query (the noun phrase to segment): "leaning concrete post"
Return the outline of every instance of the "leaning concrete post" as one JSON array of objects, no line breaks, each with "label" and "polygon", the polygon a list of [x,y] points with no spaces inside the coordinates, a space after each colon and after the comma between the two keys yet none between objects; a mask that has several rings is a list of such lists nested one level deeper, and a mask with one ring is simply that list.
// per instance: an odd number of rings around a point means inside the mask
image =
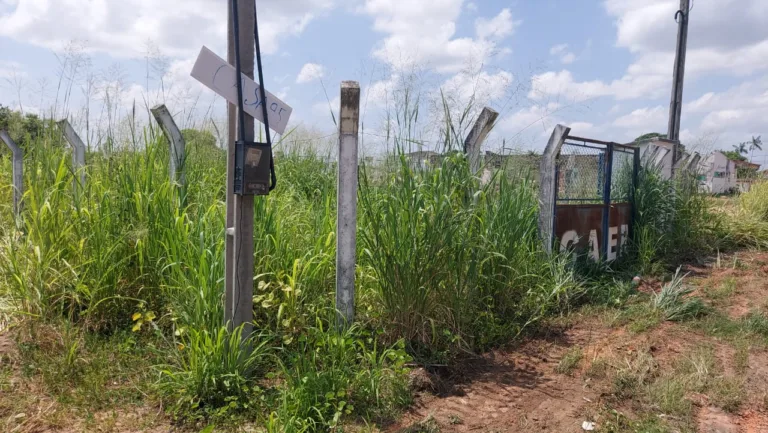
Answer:
[{"label": "leaning concrete post", "polygon": [[152,108],[151,111],[169,142],[169,153],[170,157],[169,170],[170,179],[172,184],[177,184],[183,189],[186,183],[184,164],[185,158],[185,141],[182,134],[169,111],[163,103]]},{"label": "leaning concrete post", "polygon": [[7,131],[2,130],[0,133],[0,138],[11,150],[13,159],[12,163],[13,165],[12,174],[14,190],[13,199],[13,210],[15,215],[19,216],[23,207],[22,198],[24,193],[23,180],[23,152],[11,138]]},{"label": "leaning concrete post", "polygon": [[352,323],[354,319],[356,246],[356,227],[358,172],[358,139],[360,88],[357,81],[343,81],[341,85],[338,166],[337,209],[336,293],[336,308],[338,312],[338,323],[339,329],[345,327]]},{"label": "leaning concrete post", "polygon": [[479,170],[480,166],[480,156],[482,144],[492,129],[499,114],[499,113],[489,107],[485,107],[477,119],[475,124],[466,138],[464,144],[464,152],[467,156],[469,161],[469,166],[472,174],[476,174]]},{"label": "leaning concrete post", "polygon": [[551,253],[554,240],[555,208],[557,194],[556,187],[557,181],[556,177],[557,159],[561,148],[570,131],[570,128],[562,125],[557,125],[554,130],[544,151],[540,165],[539,215],[539,233],[547,253]]},{"label": "leaning concrete post", "polygon": [[85,145],[67,119],[63,119],[57,123],[65,138],[72,148],[72,167],[75,174],[75,190],[77,190],[78,184],[78,180],[81,188],[85,185],[85,157],[86,147]]}]

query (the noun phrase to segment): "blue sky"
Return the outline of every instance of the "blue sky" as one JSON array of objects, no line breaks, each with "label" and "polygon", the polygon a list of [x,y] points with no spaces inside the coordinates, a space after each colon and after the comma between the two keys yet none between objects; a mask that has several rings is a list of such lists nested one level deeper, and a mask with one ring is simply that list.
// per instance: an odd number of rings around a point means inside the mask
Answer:
[{"label": "blue sky", "polygon": [[[570,125],[575,135],[624,142],[646,132],[666,130],[676,31],[676,0],[258,0],[267,87],[294,108],[293,123],[322,136],[334,130],[329,107],[337,107],[340,80],[359,80],[363,89],[364,122],[371,144],[382,132],[387,114],[393,112],[405,87],[420,98],[422,137],[429,144],[441,115],[437,104],[441,89],[455,116],[472,100],[475,114],[485,104],[501,112],[500,120],[485,147],[490,148],[541,149],[556,122]],[[164,101],[185,125],[223,120],[224,103],[188,76],[197,53],[203,44],[224,56],[226,35],[226,1],[220,0],[0,0],[0,104],[49,113],[55,103],[57,118],[66,115],[82,127],[85,116],[116,128],[132,107]],[[695,0],[690,20],[689,46],[681,138],[686,145],[702,149],[725,148],[765,132],[768,102],[768,4],[765,0]],[[755,161],[768,164],[768,153],[756,152]]]}]

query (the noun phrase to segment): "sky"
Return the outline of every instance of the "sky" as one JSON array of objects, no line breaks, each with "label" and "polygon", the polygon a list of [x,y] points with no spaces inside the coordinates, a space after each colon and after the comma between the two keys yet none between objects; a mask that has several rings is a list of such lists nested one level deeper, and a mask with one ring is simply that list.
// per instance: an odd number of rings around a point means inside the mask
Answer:
[{"label": "sky", "polygon": [[[361,107],[364,138],[374,145],[404,110],[406,88],[413,107],[419,107],[419,138],[427,147],[436,146],[436,131],[445,118],[441,103],[444,97],[453,121],[466,128],[484,105],[500,112],[498,123],[485,145],[488,150],[543,149],[555,123],[570,126],[574,135],[625,143],[646,132],[666,132],[677,27],[674,17],[679,0],[257,0],[266,87],[293,108],[292,124],[321,135],[333,134],[341,80],[359,80],[362,90]],[[0,0],[0,103],[30,112],[70,117],[80,130],[88,117],[92,124],[114,126],[137,106],[139,111],[163,101],[184,126],[223,120],[225,103],[188,75],[203,44],[226,58],[226,0]],[[694,0],[690,16],[681,140],[688,147],[702,150],[731,149],[733,145],[768,133],[768,5],[765,0]],[[768,164],[768,152],[754,152],[754,162]],[[471,107],[463,121],[464,107]]]}]

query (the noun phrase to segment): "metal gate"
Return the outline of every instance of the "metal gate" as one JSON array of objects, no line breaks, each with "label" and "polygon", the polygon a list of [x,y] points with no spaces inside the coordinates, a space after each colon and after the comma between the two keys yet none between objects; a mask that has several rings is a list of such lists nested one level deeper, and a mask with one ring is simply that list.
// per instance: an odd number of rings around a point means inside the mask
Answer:
[{"label": "metal gate", "polygon": [[[551,226],[541,231],[549,236],[544,239],[558,250],[575,250],[597,260],[613,261],[620,256],[623,248],[631,237],[634,213],[634,194],[640,162],[639,149],[635,147],[568,135],[569,129],[562,126],[554,147],[551,139],[547,148],[554,156],[548,164],[542,161],[542,178],[546,172],[552,173],[550,194],[542,193],[542,198],[551,201]],[[547,185],[542,184],[542,190],[546,189]],[[557,128],[552,139],[557,135]]]}]

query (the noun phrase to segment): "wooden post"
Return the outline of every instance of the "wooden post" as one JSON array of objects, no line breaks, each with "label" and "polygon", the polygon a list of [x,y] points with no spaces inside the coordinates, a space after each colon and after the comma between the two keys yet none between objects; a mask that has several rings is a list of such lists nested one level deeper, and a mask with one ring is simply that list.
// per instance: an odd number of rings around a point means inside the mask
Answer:
[{"label": "wooden post", "polygon": [[64,119],[58,122],[59,127],[66,140],[72,148],[72,168],[75,173],[74,188],[76,192],[79,186],[80,189],[85,186],[85,158],[86,146],[67,119]]},{"label": "wooden post", "polygon": [[543,154],[540,166],[539,214],[539,232],[546,252],[551,254],[554,240],[555,208],[557,193],[556,189],[557,181],[556,174],[557,158],[564,143],[570,132],[570,128],[562,125],[556,125]]},{"label": "wooden post", "polygon": [[[231,329],[244,324],[242,338],[247,338],[252,333],[253,303],[254,244],[254,195],[234,195],[235,143],[237,136],[237,105],[228,104],[228,134],[227,181],[226,216],[227,232],[225,248],[225,296],[224,319]],[[228,1],[229,18],[228,45],[228,62],[235,65],[235,37],[238,37],[241,63],[241,72],[250,78],[254,79],[254,30],[255,26],[253,2],[244,0],[236,0],[239,18],[239,35],[234,35],[232,1]],[[241,138],[246,141],[254,141],[254,118],[244,112],[245,129]]]},{"label": "wooden post", "polygon": [[479,170],[480,166],[480,154],[482,144],[492,129],[499,114],[499,113],[489,107],[485,107],[480,114],[465,140],[464,145],[464,152],[467,156],[469,161],[469,166],[472,174],[476,174]]},{"label": "wooden post", "polygon": [[24,193],[23,180],[23,152],[11,138],[9,134],[4,130],[0,130],[0,139],[11,149],[13,161],[12,159],[13,170],[12,179],[14,188],[13,201],[13,210],[15,215],[20,216],[23,206],[22,198]]},{"label": "wooden post", "polygon": [[358,143],[360,88],[359,83],[354,81],[343,81],[341,85],[340,108],[337,199],[337,241],[336,264],[336,308],[338,312],[338,325],[340,329],[350,325],[354,319],[355,293],[356,239],[357,194],[358,182]]},{"label": "wooden post", "polygon": [[171,184],[179,185],[183,192],[186,185],[185,170],[185,162],[186,158],[185,147],[185,140],[181,132],[177,126],[170,112],[164,104],[160,104],[151,109],[153,116],[160,126],[165,136],[169,142],[169,153],[170,157],[169,168],[169,173]]}]

